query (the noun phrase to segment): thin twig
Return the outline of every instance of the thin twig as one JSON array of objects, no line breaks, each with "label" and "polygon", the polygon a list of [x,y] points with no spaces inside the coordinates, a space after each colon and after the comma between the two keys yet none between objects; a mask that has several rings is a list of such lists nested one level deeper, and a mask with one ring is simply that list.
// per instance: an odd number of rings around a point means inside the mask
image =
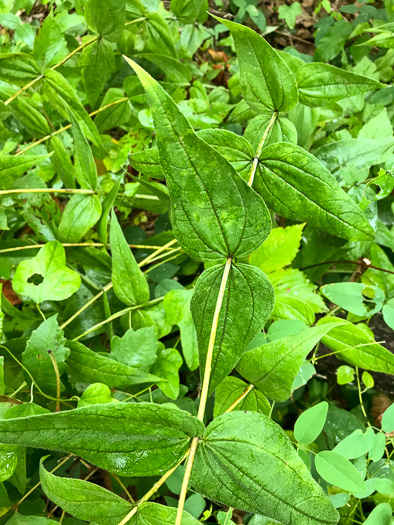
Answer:
[{"label": "thin twig", "polygon": [[57,398],[56,403],[56,407],[55,412],[60,412],[60,405],[61,387],[61,383],[59,370],[57,362],[55,357],[51,349],[48,349],[48,353],[52,362],[54,369],[56,377],[56,383],[57,387],[56,396]]}]

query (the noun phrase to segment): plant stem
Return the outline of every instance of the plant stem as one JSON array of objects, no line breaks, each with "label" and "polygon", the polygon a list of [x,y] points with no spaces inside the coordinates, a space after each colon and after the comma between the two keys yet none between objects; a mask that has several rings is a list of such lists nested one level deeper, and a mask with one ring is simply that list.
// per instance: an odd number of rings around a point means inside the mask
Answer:
[{"label": "plant stem", "polygon": [[230,412],[235,409],[237,405],[242,402],[243,399],[252,391],[255,386],[256,385],[250,384],[245,390],[230,406],[225,412],[226,413]]},{"label": "plant stem", "polygon": [[365,409],[362,397],[361,387],[360,382],[359,373],[359,369],[360,368],[356,367],[356,375],[358,391],[359,399],[362,412],[366,420],[368,425],[370,426],[369,420]]},{"label": "plant stem", "polygon": [[92,190],[84,189],[69,189],[61,188],[63,189],[49,188],[38,188],[34,189],[21,189],[1,190],[0,195],[20,194],[41,193],[55,193],[76,194],[92,194],[96,193]]},{"label": "plant stem", "polygon": [[[39,249],[40,248],[45,247],[46,244],[31,244],[33,245],[28,245],[3,249],[0,250],[0,254],[13,252],[21,250]],[[87,242],[89,243],[61,243],[63,247],[99,247],[110,246],[109,244],[105,245],[103,243]],[[154,245],[149,245],[129,244],[129,248],[142,249],[160,249],[165,247]],[[164,249],[172,252],[175,251],[170,248],[166,248]],[[180,246],[177,250],[181,251]]]},{"label": "plant stem", "polygon": [[56,383],[57,387],[56,396],[57,397],[56,406],[55,412],[60,412],[60,405],[61,387],[61,383],[59,370],[57,362],[55,357],[53,354],[52,350],[48,349],[48,353],[51,359],[54,369],[56,377]]},{"label": "plant stem", "polygon": [[45,76],[41,74],[30,82],[17,91],[17,92],[4,102],[4,105],[8,105],[15,100],[18,96],[31,87]]},{"label": "plant stem", "polygon": [[253,162],[248,182],[248,186],[252,187],[254,180],[255,175],[259,161],[261,153],[265,143],[267,137],[277,118],[278,112],[274,112],[262,137],[258,146]]}]

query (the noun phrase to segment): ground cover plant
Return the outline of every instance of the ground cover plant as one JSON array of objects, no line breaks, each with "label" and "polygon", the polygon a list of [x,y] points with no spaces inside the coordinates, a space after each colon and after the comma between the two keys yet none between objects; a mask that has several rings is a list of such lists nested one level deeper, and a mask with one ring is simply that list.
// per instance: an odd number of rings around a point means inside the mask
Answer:
[{"label": "ground cover plant", "polygon": [[2,285],[0,324],[0,523],[14,525],[43,524],[154,525],[232,524],[271,525],[391,524],[394,499],[393,439],[394,435],[394,345],[393,118],[394,8],[392,2],[278,2],[238,1],[74,0],[55,2],[3,0],[0,4],[0,277]]}]

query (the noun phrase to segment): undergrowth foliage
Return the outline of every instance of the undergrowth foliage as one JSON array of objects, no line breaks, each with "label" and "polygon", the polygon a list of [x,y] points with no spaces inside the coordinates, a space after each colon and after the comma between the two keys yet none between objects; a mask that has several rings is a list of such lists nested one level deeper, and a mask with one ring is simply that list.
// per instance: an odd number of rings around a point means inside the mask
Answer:
[{"label": "undergrowth foliage", "polygon": [[[394,327],[393,236],[387,208],[392,204],[394,147],[392,127],[391,49],[373,61],[366,57],[371,47],[392,48],[391,2],[379,12],[384,19],[345,20],[339,12],[318,22],[316,62],[295,50],[277,51],[254,29],[215,15],[207,21],[206,2],[171,1],[170,11],[151,1],[86,0],[52,5],[38,30],[12,12],[0,16],[6,28],[0,60],[1,128],[0,182],[1,276],[4,283],[1,323],[0,522],[12,525],[89,522],[100,525],[191,525],[199,523],[230,525],[237,518],[250,525],[332,525],[343,523],[391,524],[394,489],[392,467],[394,412],[389,399],[374,421],[362,395],[374,389],[374,373],[394,374],[394,355],[375,339],[367,323],[381,311],[387,329]],[[194,52],[208,49],[225,32],[221,44],[234,50],[228,88],[211,84],[219,70],[193,62]],[[336,369],[332,389],[340,388],[352,411],[337,407],[325,382],[314,377],[321,358],[319,344],[345,363]],[[352,25],[336,55],[321,43],[330,31],[342,32],[340,21]],[[345,40],[363,35],[352,52],[356,67],[345,61]],[[300,3],[296,9],[281,9],[279,15],[293,30]],[[266,34],[265,18],[251,2],[250,18]],[[356,259],[349,280],[339,273]],[[339,267],[332,280],[327,272],[336,263]],[[356,48],[362,44],[368,51],[360,58]],[[321,283],[319,294],[311,281]]]}]

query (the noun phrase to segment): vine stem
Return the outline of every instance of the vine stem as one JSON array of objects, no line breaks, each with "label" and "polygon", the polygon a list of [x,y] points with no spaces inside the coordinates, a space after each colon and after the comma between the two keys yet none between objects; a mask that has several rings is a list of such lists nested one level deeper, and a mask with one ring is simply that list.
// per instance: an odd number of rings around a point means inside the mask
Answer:
[{"label": "vine stem", "polygon": [[226,413],[228,413],[232,411],[254,388],[255,386],[254,384],[250,384],[247,388],[230,406],[225,412]]},{"label": "vine stem", "polygon": [[[99,36],[97,36],[82,44],[70,53],[61,61],[49,69],[55,70],[61,66],[73,56],[81,50],[94,42],[98,40]],[[15,93],[9,99],[5,101],[4,105],[9,105],[14,100],[21,94],[31,87],[45,76],[41,74],[23,87]]]},{"label": "vine stem", "polygon": [[[39,249],[45,247],[46,244],[31,244],[33,245],[28,245],[3,249],[0,250],[0,254],[13,252],[22,250]],[[86,243],[61,243],[63,247],[98,247],[111,246],[108,244],[90,242]],[[148,245],[130,244],[128,245],[130,248],[141,249],[149,249],[156,250],[164,248],[160,246],[154,245]],[[176,251],[170,248],[165,248],[172,253]],[[177,248],[177,250],[181,251],[181,248]]]},{"label": "vine stem", "polygon": [[[207,402],[211,372],[213,354],[220,313],[222,306],[227,283],[233,258],[228,256],[225,266],[220,287],[213,318],[211,331],[208,345],[206,362],[204,372],[204,376],[198,413],[197,417],[203,422]],[[175,525],[181,525],[184,506],[189,482],[199,439],[199,437],[193,438],[191,447],[182,484],[181,492],[179,498]],[[260,156],[265,143],[266,139],[276,120],[278,112],[274,112],[262,137],[259,143],[251,169],[248,181],[248,186],[252,187]]]},{"label": "vine stem", "polygon": [[48,352],[52,362],[56,377],[56,384],[57,388],[56,397],[57,398],[56,403],[56,407],[55,412],[60,412],[60,405],[61,387],[61,383],[59,369],[55,356],[53,354],[52,350],[49,349]]},{"label": "vine stem", "polygon": [[92,194],[96,193],[92,190],[84,189],[72,189],[58,188],[60,189],[52,188],[32,188],[28,189],[21,189],[1,190],[0,195],[20,194],[41,193],[55,193],[76,194]]}]

